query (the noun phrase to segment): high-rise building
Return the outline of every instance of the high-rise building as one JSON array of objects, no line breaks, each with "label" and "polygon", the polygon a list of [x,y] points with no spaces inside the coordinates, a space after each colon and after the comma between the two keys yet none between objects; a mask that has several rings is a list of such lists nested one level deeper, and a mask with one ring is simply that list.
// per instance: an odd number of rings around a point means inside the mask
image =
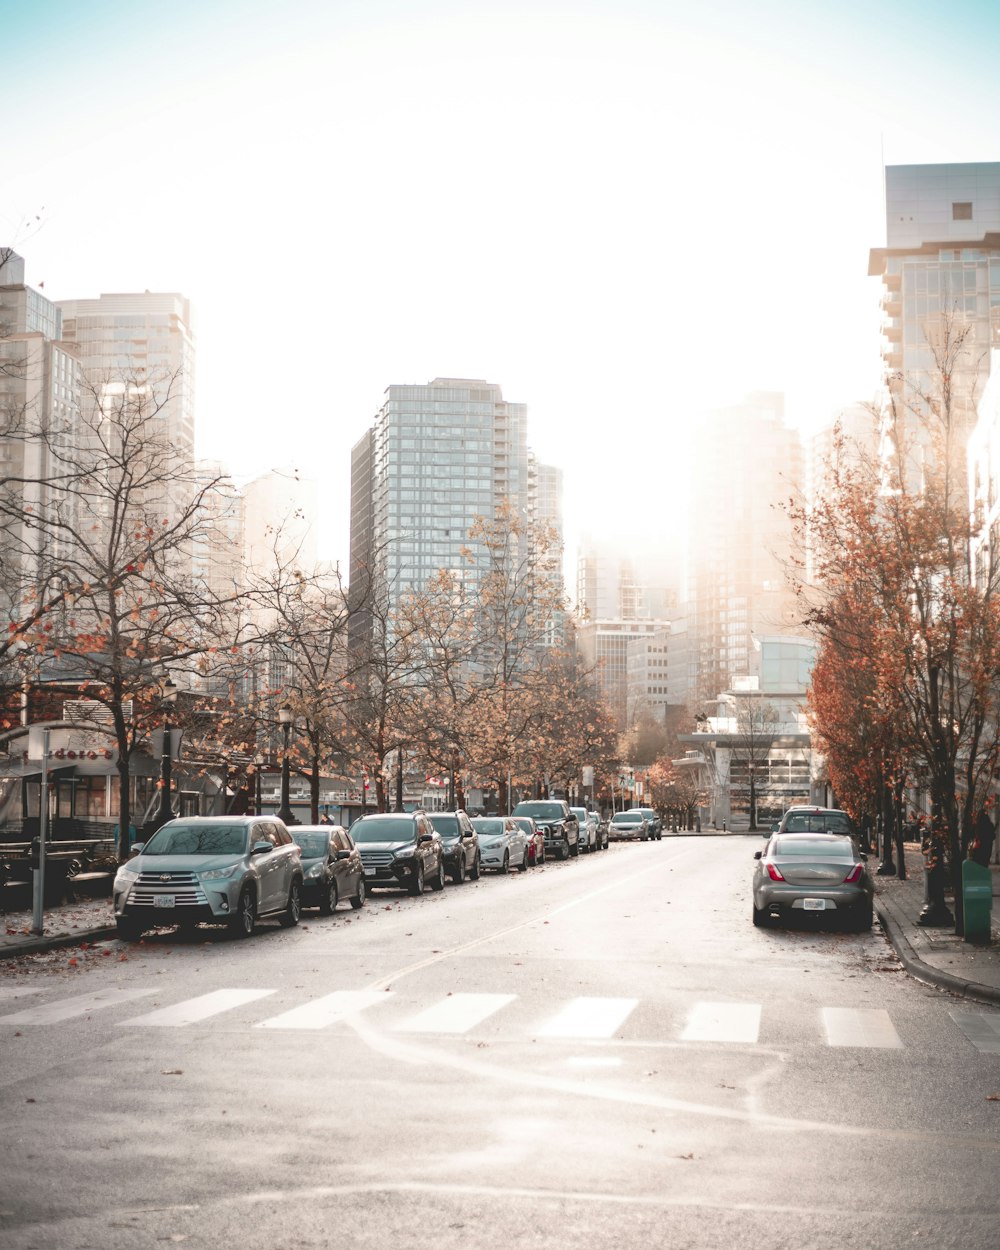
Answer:
[{"label": "high-rise building", "polygon": [[315,569],[317,561],[316,506],[317,483],[293,468],[271,470],[248,483],[243,487],[244,533],[243,561],[248,572],[266,572],[279,566],[295,566],[310,575]]},{"label": "high-rise building", "polygon": [[57,306],[62,314],[64,339],[76,345],[78,357],[94,399],[98,401],[102,388],[144,384],[150,391],[152,408],[167,440],[183,464],[192,464],[194,456],[194,424],[195,348],[189,300],[176,293],[148,293],[104,294],[97,298],[58,301]]},{"label": "high-rise building", "polygon": [[351,550],[351,584],[375,574],[384,585],[391,605],[407,590],[422,588],[439,569],[453,570],[465,577],[476,577],[476,563],[466,558],[470,530],[478,517],[493,518],[502,503],[525,521],[530,516],[526,405],[504,401],[500,386],[479,379],[437,378],[425,385],[390,385],[373,425],[352,451]]},{"label": "high-rise building", "polygon": [[[42,509],[47,499],[47,483],[54,475],[50,459],[51,446],[64,430],[69,438],[79,419],[81,369],[74,351],[64,343],[60,308],[24,282],[24,260],[9,248],[0,248],[0,475],[6,481],[19,484],[25,502]],[[22,585],[33,583],[37,569],[31,553],[33,542],[41,542],[42,530],[22,528],[15,534],[4,533],[4,594],[17,600]],[[30,430],[47,430],[46,440],[23,436]],[[46,534],[47,556],[59,555],[52,548],[53,535]]]},{"label": "high-rise building", "polygon": [[755,636],[791,633],[799,629],[796,599],[785,574],[796,545],[791,519],[783,505],[790,497],[800,496],[803,488],[802,451],[799,433],[784,423],[784,397],[778,393],[758,393],[731,407],[715,411],[693,427],[693,505],[688,531],[689,613],[698,649],[697,686],[691,697],[709,701],[752,669]]},{"label": "high-rise building", "polygon": [[930,453],[931,435],[923,415],[939,401],[941,374],[948,373],[950,419],[966,439],[974,423],[976,406],[990,370],[990,348],[1000,342],[1000,162],[986,163],[888,166],[885,170],[886,246],[870,250],[869,275],[882,278],[883,350],[888,394],[894,403],[906,446],[902,449],[911,486],[920,488],[923,465]]}]

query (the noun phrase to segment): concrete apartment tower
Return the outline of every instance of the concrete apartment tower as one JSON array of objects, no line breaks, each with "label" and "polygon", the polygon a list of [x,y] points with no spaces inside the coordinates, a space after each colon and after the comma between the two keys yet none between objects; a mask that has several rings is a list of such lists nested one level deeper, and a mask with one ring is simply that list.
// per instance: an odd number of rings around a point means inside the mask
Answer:
[{"label": "concrete apartment tower", "polygon": [[712,412],[693,427],[693,474],[692,513],[688,527],[689,616],[693,621],[697,652],[695,700],[710,701],[754,670],[754,638],[764,635],[783,635],[799,633],[797,604],[786,577],[787,564],[796,548],[791,522],[782,502],[793,496],[801,497],[804,487],[802,446],[798,432],[785,424],[783,394],[766,392],[750,395],[742,403]]},{"label": "concrete apartment tower", "polygon": [[939,392],[939,359],[947,343],[959,330],[968,330],[962,349],[948,367],[953,391],[952,412],[963,438],[967,439],[975,420],[976,407],[990,373],[990,353],[1000,334],[1000,162],[986,163],[890,166],[885,169],[886,246],[870,250],[869,274],[882,279],[883,351],[888,393],[905,423],[906,465],[911,486],[919,490],[930,441],[917,414],[928,407],[923,395],[933,397]]}]

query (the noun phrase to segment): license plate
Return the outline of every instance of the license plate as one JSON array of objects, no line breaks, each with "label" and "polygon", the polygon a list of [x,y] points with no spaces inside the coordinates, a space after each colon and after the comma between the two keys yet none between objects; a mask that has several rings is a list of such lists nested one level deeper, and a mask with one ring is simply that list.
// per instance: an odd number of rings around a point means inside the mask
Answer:
[{"label": "license plate", "polygon": [[377,874],[377,870],[374,868],[364,867],[364,873],[365,877],[375,877]]},{"label": "license plate", "polygon": [[171,895],[159,895],[154,897],[154,907],[161,908],[171,908],[175,907],[175,896]]},{"label": "license plate", "polygon": [[825,910],[826,904],[826,900],[821,898],[805,898],[803,901],[803,910]]}]

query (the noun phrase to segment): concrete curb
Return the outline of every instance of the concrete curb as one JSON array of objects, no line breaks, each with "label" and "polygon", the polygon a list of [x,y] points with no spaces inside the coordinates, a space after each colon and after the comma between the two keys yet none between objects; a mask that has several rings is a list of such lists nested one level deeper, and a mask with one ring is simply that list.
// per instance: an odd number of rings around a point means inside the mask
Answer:
[{"label": "concrete curb", "polygon": [[875,906],[881,924],[906,971],[917,980],[962,996],[1000,1005],[1000,988],[971,981],[936,968],[922,960],[915,952],[901,925],[897,922],[884,900],[877,896]]},{"label": "concrete curb", "polygon": [[0,960],[30,954],[42,953],[61,948],[106,940],[117,936],[117,930],[115,926],[82,930],[72,934],[64,933],[54,934],[50,936],[26,937],[22,940],[0,941]]}]

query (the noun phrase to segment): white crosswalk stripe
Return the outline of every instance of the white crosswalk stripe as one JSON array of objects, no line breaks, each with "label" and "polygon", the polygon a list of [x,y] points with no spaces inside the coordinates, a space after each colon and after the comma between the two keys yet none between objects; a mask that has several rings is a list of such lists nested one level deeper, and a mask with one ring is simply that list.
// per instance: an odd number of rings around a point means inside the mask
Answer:
[{"label": "white crosswalk stripe", "polygon": [[902,1048],[902,1043],[886,1011],[877,1009],[822,1008],[821,1016],[828,1044],[833,1047],[883,1048]]},{"label": "white crosswalk stripe", "polygon": [[40,1025],[56,1023],[91,1013],[95,1011],[133,1001],[156,993],[155,987],[134,989],[105,989],[88,994],[28,1008],[0,1019],[5,1025]]},{"label": "white crosswalk stripe", "polygon": [[981,1012],[953,1011],[949,1013],[952,1019],[970,1042],[981,1053],[1000,1054],[1000,1012],[989,1015]]},{"label": "white crosswalk stripe", "polygon": [[538,1031],[538,1036],[587,1039],[606,1039],[614,1035],[638,1004],[638,999],[580,997],[571,1001],[558,1013],[544,1023]]},{"label": "white crosswalk stripe", "polygon": [[42,992],[42,987],[0,986],[0,1002],[12,999]]},{"label": "white crosswalk stripe", "polygon": [[179,1027],[199,1022],[277,992],[269,989],[259,990],[221,989],[146,1014],[127,1021],[118,1022],[122,1026]]},{"label": "white crosswalk stripe", "polygon": [[402,1031],[417,1032],[459,1034],[467,1032],[515,1000],[517,996],[512,994],[455,993],[426,1009],[398,1026]]},{"label": "white crosswalk stripe", "polygon": [[694,1005],[689,1013],[685,1027],[681,1035],[681,1041],[704,1041],[734,1043],[756,1043],[759,1033],[761,1010],[760,1004],[699,1002]]},{"label": "white crosswalk stripe", "polygon": [[387,1000],[392,996],[390,991],[337,991],[261,1022],[254,1027],[272,1029],[298,1029],[302,1030],[321,1029],[344,1018],[358,1013],[373,1005]]}]

